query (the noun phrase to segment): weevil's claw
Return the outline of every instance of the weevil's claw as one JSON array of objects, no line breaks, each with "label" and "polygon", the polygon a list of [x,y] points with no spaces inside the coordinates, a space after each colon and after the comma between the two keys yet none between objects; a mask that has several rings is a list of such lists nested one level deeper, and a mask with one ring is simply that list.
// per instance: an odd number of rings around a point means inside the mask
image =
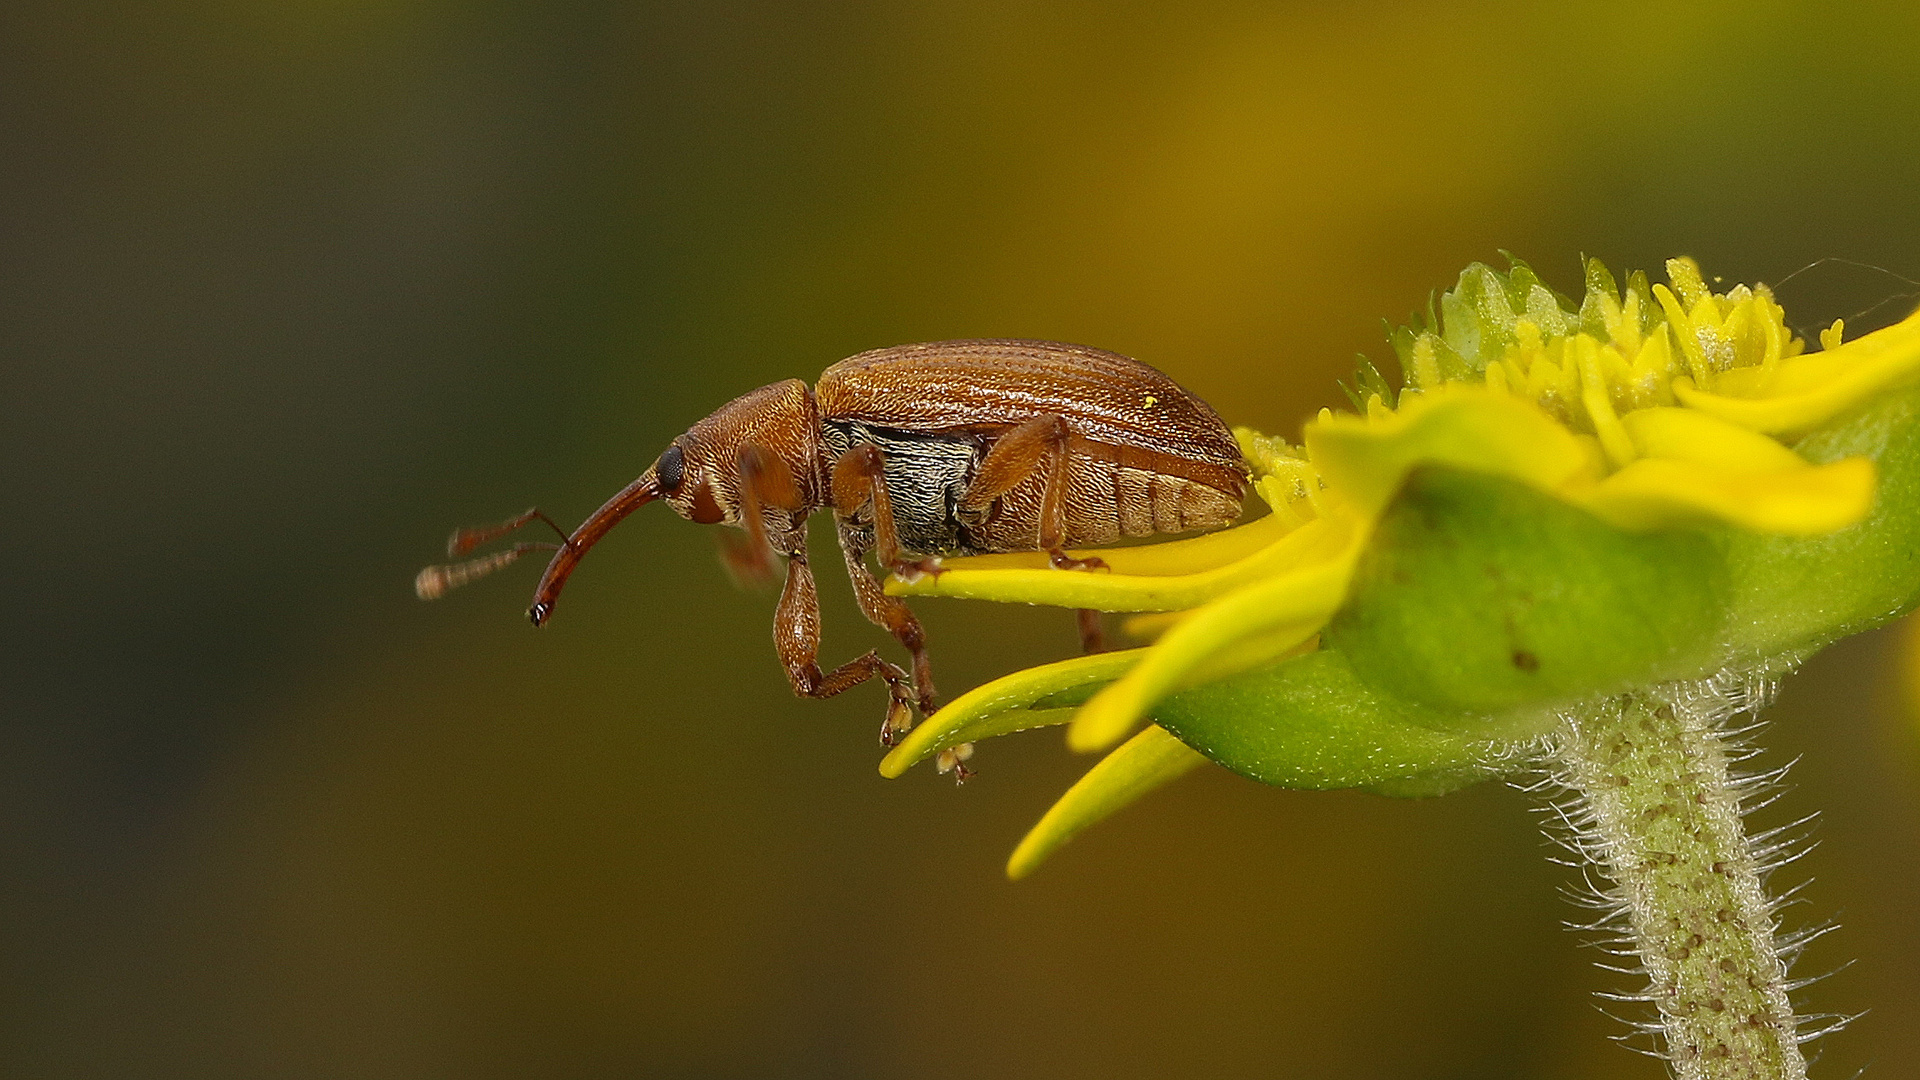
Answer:
[{"label": "weevil's claw", "polygon": [[974,752],[974,743],[968,742],[940,750],[936,757],[936,768],[939,774],[945,775],[950,772],[954,775],[956,785],[963,784],[976,774],[964,764],[972,757]]},{"label": "weevil's claw", "polygon": [[1068,555],[1063,551],[1056,550],[1048,552],[1051,564],[1054,568],[1063,570],[1110,571],[1109,563],[1099,557],[1075,558]]},{"label": "weevil's claw", "polygon": [[914,560],[903,560],[890,564],[888,568],[892,574],[909,583],[919,581],[922,577],[931,576],[936,579],[946,571],[942,559],[938,555]]},{"label": "weevil's claw", "polygon": [[890,700],[880,733],[880,742],[883,747],[891,748],[898,742],[900,737],[912,729],[913,723],[913,713],[912,706],[908,700],[903,700],[897,693]]}]

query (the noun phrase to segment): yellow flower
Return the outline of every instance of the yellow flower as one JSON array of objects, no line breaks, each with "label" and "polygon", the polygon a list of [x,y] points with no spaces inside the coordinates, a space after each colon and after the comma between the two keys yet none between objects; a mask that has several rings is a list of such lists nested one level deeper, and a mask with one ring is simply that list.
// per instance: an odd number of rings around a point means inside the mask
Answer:
[{"label": "yellow flower", "polygon": [[[1920,381],[1920,315],[1842,345],[1840,322],[1821,334],[1822,351],[1808,354],[1765,287],[1709,291],[1690,259],[1668,262],[1669,285],[1651,285],[1637,273],[1622,293],[1596,261],[1588,264],[1588,295],[1578,308],[1549,291],[1523,263],[1505,275],[1476,264],[1443,299],[1439,316],[1393,335],[1407,382],[1397,395],[1368,364],[1358,373],[1357,415],[1324,411],[1305,426],[1300,446],[1243,429],[1238,433],[1267,516],[1218,533],[1152,545],[1079,553],[1105,559],[1111,573],[1061,572],[1036,553],[949,560],[942,574],[887,582],[892,594],[986,599],[1139,613],[1128,629],[1158,639],[1151,647],[1082,657],[1010,675],[966,694],[926,721],[881,763],[882,774],[897,777],[917,761],[991,735],[1064,722],[1075,751],[1107,750],[1141,726],[1166,695],[1317,648],[1318,636],[1348,598],[1349,582],[1376,524],[1416,466],[1439,465],[1505,478],[1583,509],[1614,527],[1639,532],[1705,525],[1783,536],[1821,536],[1860,522],[1874,505],[1875,467],[1863,455],[1812,464],[1786,442],[1887,391]],[[1021,844],[1008,868],[1018,878],[1080,830],[1207,759],[1150,723],[1075,784]]]}]

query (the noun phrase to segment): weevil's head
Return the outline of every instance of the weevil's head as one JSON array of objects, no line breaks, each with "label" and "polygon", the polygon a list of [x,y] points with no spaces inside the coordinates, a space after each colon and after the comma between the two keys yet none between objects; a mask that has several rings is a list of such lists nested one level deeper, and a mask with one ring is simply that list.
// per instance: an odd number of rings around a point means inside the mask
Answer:
[{"label": "weevil's head", "polygon": [[659,496],[683,517],[700,524],[740,524],[743,503],[741,484],[749,469],[776,461],[795,482],[811,488],[817,453],[816,421],[811,394],[804,381],[789,380],[760,388],[734,399],[675,439],[647,472],[654,477]]},{"label": "weevil's head", "polygon": [[772,503],[802,512],[813,503],[818,454],[817,422],[809,386],[798,379],[762,387],[733,400],[677,437],[633,483],[609,500],[573,533],[551,561],[537,589],[528,615],[536,626],[545,623],[566,580],[585,551],[628,514],[650,501],[664,501],[683,517],[696,523],[740,525],[742,521],[742,478],[750,472],[762,474],[761,490],[773,492]]}]

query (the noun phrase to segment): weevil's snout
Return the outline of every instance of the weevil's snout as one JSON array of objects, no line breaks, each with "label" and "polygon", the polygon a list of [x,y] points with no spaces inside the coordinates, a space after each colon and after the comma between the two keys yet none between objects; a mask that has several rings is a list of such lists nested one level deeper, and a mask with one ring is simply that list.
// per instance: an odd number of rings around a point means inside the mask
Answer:
[{"label": "weevil's snout", "polygon": [[782,442],[773,435],[784,432],[803,461],[810,461],[808,434],[814,424],[810,391],[801,380],[787,380],[743,394],[685,432],[635,481],[600,508],[569,537],[548,566],[527,614],[536,627],[548,621],[560,590],[586,550],[628,514],[649,501],[663,500],[682,516],[699,524],[741,523],[737,476],[744,446]]},{"label": "weevil's snout", "polygon": [[542,576],[528,612],[529,619],[537,628],[549,619],[565,582],[586,552],[617,524],[636,509],[661,497],[656,464],[610,499],[574,531],[555,554]]}]

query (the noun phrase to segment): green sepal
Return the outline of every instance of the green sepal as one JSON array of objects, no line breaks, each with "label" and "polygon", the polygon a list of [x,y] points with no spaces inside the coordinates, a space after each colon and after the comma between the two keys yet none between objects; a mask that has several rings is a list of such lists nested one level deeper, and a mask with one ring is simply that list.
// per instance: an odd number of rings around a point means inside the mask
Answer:
[{"label": "green sepal", "polygon": [[1725,637],[1736,659],[1758,659],[1784,654],[1805,654],[1835,640],[1882,624],[1912,609],[1920,599],[1920,387],[1881,396],[1804,437],[1794,449],[1817,465],[1859,455],[1873,459],[1879,476],[1874,507],[1866,521],[1831,534],[1808,538],[1773,536],[1728,529],[1721,533],[1731,586]]},{"label": "green sepal", "polygon": [[1355,413],[1363,416],[1368,414],[1368,399],[1378,397],[1388,407],[1394,407],[1397,402],[1397,395],[1391,383],[1363,353],[1356,357],[1352,385],[1342,382],[1339,386],[1351,404]]},{"label": "green sepal", "polygon": [[1583,256],[1585,291],[1579,309],[1579,331],[1604,342],[1612,340],[1605,313],[1608,306],[1618,309],[1622,300],[1616,283],[1611,273],[1599,259]]},{"label": "green sepal", "polygon": [[1441,295],[1439,336],[1448,348],[1441,355],[1457,356],[1464,369],[1458,377],[1443,364],[1442,372],[1450,381],[1484,372],[1491,361],[1501,358],[1506,348],[1518,342],[1516,323],[1524,318],[1545,336],[1560,336],[1577,329],[1578,321],[1570,301],[1547,288],[1530,266],[1509,254],[1510,270],[1504,274],[1482,263],[1471,264],[1462,272],[1454,288]]},{"label": "green sepal", "polygon": [[1721,551],[1699,530],[1628,533],[1552,495],[1510,479],[1432,464],[1412,470],[1379,521],[1357,566],[1347,601],[1323,635],[1325,646],[1346,652],[1359,679],[1383,692],[1439,710],[1466,731],[1482,727],[1487,717],[1520,708],[1535,709],[1713,669],[1728,589]]},{"label": "green sepal", "polygon": [[1243,776],[1275,786],[1311,790],[1362,788],[1390,795],[1411,797],[1443,794],[1512,770],[1525,762],[1524,746],[1552,722],[1549,714],[1510,718],[1498,739],[1464,731],[1441,712],[1389,697],[1361,680],[1340,652],[1320,650],[1173,694],[1154,707],[1156,722],[1210,759]]}]

